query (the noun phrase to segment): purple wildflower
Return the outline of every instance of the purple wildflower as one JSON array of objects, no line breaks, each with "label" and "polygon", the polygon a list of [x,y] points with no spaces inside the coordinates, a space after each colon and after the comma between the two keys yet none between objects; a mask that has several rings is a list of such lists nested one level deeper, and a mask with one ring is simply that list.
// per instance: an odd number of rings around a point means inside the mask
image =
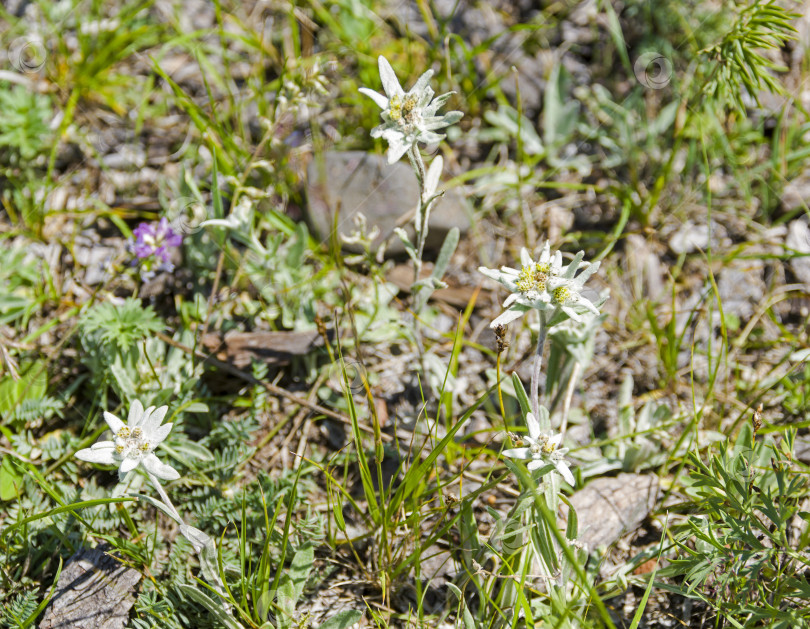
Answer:
[{"label": "purple wildflower", "polygon": [[141,223],[133,232],[135,239],[133,250],[140,262],[144,279],[151,277],[158,271],[172,271],[174,267],[170,260],[170,247],[179,247],[182,243],[183,238],[170,227],[168,220],[164,216],[157,224],[151,223]]}]

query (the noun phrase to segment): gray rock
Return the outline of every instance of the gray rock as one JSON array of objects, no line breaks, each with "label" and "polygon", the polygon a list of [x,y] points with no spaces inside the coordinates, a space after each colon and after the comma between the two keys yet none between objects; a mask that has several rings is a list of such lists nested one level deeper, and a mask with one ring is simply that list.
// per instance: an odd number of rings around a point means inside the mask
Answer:
[{"label": "gray rock", "polygon": [[801,254],[810,254],[810,228],[806,219],[803,217],[791,222],[788,227],[788,234],[785,241],[786,248],[790,251],[798,255],[798,257],[791,258],[789,263],[793,271],[799,280],[805,284],[810,285],[810,255],[801,256]]},{"label": "gray rock", "polygon": [[[655,504],[659,493],[659,482],[657,476],[650,474],[645,475],[622,473],[617,476],[597,478],[572,496],[570,501],[576,512],[579,525],[578,538],[591,552],[602,546],[610,546],[623,535],[636,530],[647,516]],[[562,512],[567,515],[567,507],[562,507]]]},{"label": "gray rock", "polygon": [[781,198],[782,207],[783,211],[787,213],[807,208],[810,203],[810,169],[806,169],[797,176],[787,182],[782,191]]},{"label": "gray rock", "polygon": [[[416,208],[419,198],[419,187],[415,176],[408,164],[401,162],[389,165],[384,156],[357,151],[332,151],[324,153],[322,160],[315,159],[309,164],[307,188],[309,221],[318,237],[326,241],[335,223],[339,233],[349,236],[356,229],[353,220],[360,212],[366,217],[369,230],[376,227],[380,233],[371,245],[376,249],[406,215]],[[427,248],[434,251],[439,249],[448,231],[453,227],[458,227],[462,234],[470,227],[463,198],[457,190],[449,190],[437,203],[431,212]],[[386,250],[388,255],[401,255],[405,251],[398,238],[393,235]],[[403,225],[413,241],[413,221],[409,220]]]},{"label": "gray rock", "polygon": [[83,549],[70,558],[61,573],[54,594],[39,626],[40,629],[68,629],[90,627],[97,629],[123,629],[128,622],[129,612],[135,601],[135,587],[142,577],[137,570],[127,567],[105,552],[105,548],[100,547],[93,549]]},{"label": "gray rock", "polygon": [[764,300],[767,289],[763,277],[765,272],[763,261],[759,259],[734,259],[724,266],[718,275],[717,283],[724,313],[734,315],[744,320],[750,318],[754,313],[756,307]]}]

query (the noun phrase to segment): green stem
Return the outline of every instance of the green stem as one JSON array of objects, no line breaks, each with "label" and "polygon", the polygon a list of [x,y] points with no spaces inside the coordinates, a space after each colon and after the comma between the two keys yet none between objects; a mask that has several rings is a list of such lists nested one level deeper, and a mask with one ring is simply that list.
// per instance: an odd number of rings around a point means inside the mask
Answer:
[{"label": "green stem", "polygon": [[162,499],[164,503],[172,512],[177,519],[184,522],[183,518],[182,518],[157,478],[151,472],[147,472],[147,475]]},{"label": "green stem", "polygon": [[542,363],[542,357],[546,339],[546,323],[545,314],[541,311],[539,314],[540,318],[539,325],[539,335],[532,373],[530,395],[530,400],[533,414],[539,421],[539,382]]},{"label": "green stem", "polygon": [[568,382],[564,400],[560,429],[559,429],[561,436],[564,436],[567,428],[568,418],[572,397],[582,366],[580,362],[576,361],[574,365]]},{"label": "green stem", "polygon": [[[426,168],[422,157],[417,145],[414,145],[409,152],[410,160],[413,166],[420,187],[419,198],[420,207],[415,223],[415,228],[417,239],[417,254],[414,263],[414,285],[419,280],[419,276],[421,272],[424,249],[428,229],[426,217],[427,216],[426,189]],[[415,299],[416,294],[412,291]]]}]

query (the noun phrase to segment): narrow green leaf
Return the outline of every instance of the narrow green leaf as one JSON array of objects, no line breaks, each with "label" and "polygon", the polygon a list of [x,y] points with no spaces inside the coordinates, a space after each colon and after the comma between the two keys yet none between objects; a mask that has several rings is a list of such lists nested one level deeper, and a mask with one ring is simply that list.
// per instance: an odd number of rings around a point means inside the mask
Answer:
[{"label": "narrow green leaf", "polygon": [[355,610],[343,610],[323,623],[316,629],[347,629],[358,622],[363,616],[362,612]]}]

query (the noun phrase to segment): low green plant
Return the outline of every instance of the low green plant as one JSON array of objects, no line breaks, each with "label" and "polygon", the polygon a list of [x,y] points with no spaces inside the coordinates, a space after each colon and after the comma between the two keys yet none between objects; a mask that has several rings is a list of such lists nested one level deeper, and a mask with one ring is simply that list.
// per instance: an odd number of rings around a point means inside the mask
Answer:
[{"label": "low green plant", "polygon": [[0,82],[0,200],[12,219],[19,219],[23,227],[28,228],[39,221],[41,215],[36,209],[41,207],[41,177],[44,173],[48,154],[54,144],[55,136],[51,128],[54,113],[51,98],[20,85],[11,86],[4,82]]},{"label": "low green plant", "polygon": [[659,583],[660,587],[703,602],[716,614],[717,619],[735,627],[766,627],[780,629],[803,626],[810,621],[810,588],[806,576],[810,561],[805,550],[810,540],[810,512],[806,511],[807,478],[793,456],[795,432],[787,429],[778,439],[771,436],[757,437],[755,430],[746,422],[733,442],[728,440],[709,450],[705,459],[695,451],[690,452],[681,481],[685,495],[689,498],[689,513],[684,524],[673,532],[673,542],[677,553],[670,566],[659,571],[658,577],[682,577],[681,585]]}]

